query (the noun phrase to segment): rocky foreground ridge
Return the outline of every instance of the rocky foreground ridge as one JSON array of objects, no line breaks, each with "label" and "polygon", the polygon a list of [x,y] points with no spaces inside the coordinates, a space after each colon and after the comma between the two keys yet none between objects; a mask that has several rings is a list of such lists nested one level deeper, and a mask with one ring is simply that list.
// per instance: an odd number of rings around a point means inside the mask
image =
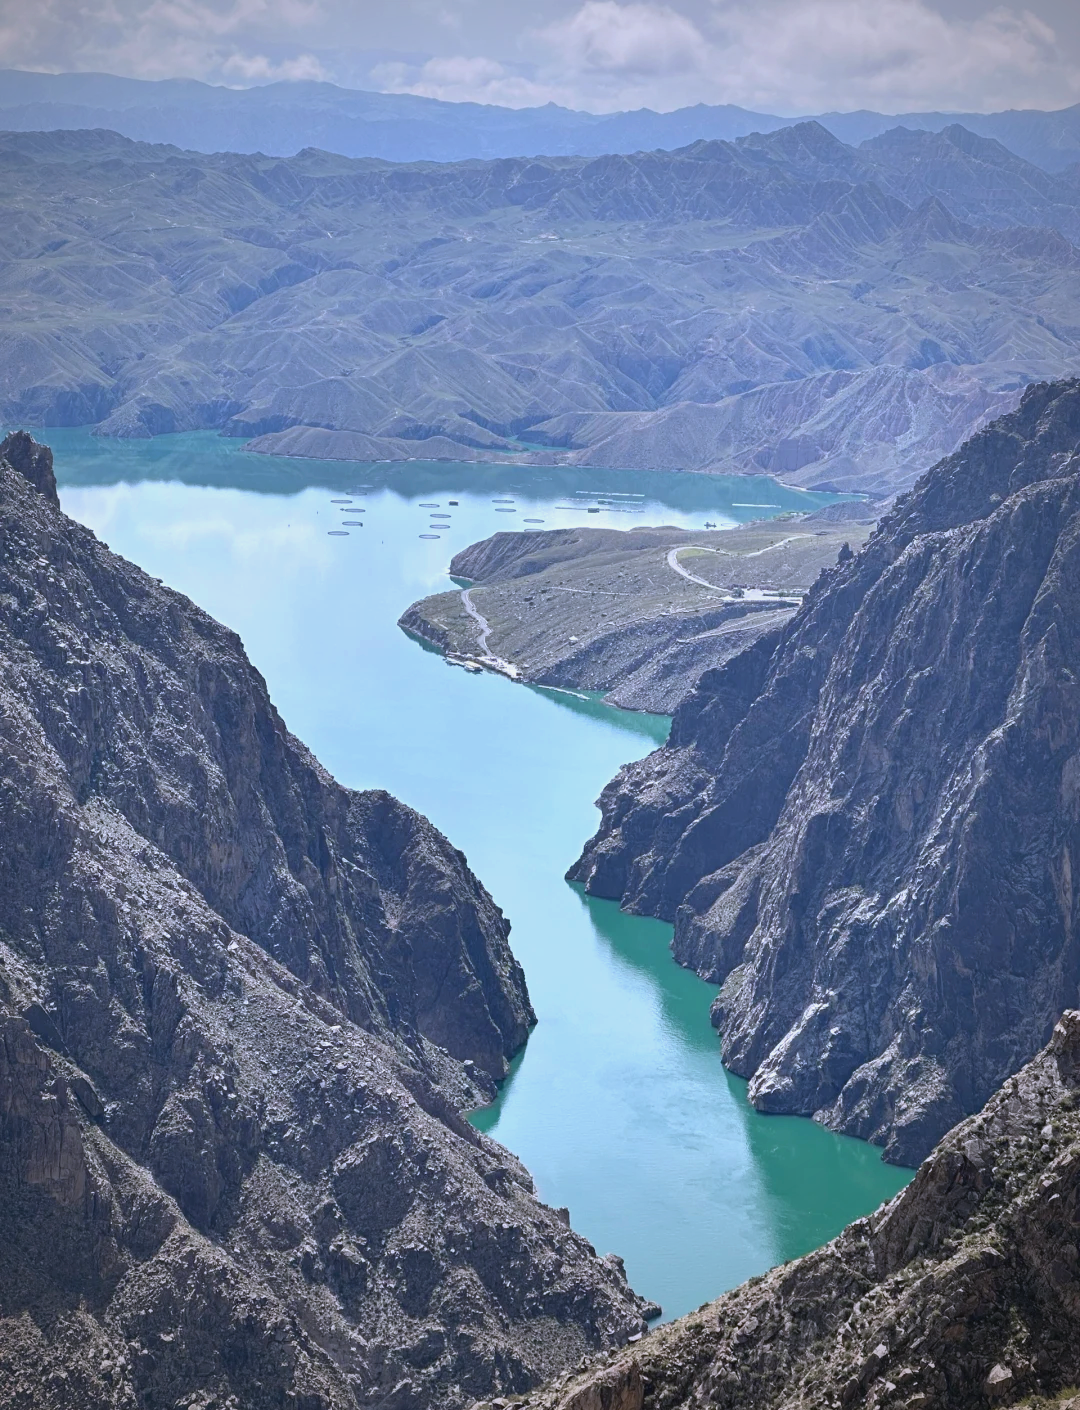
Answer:
[{"label": "rocky foreground ridge", "polygon": [[925,1161],[908,1187],[873,1215],[855,1222],[829,1245],[751,1281],[628,1349],[527,1399],[532,1410],[685,1410],[704,1406],[719,1410],[981,1410],[1018,1403],[1041,1410],[1048,1402],[1078,1410],[1080,1397],[1069,1391],[1080,1378],[1080,1014],[1069,1010],[1057,1026],[1046,1049],[1003,1087],[979,1115],[957,1126]]},{"label": "rocky foreground ridge", "polygon": [[824,573],[790,622],[702,680],[675,718],[668,746],[623,770],[602,796],[603,825],[571,873],[595,894],[619,899],[629,910],[675,919],[675,956],[723,986],[713,1011],[728,1065],[751,1079],[750,1098],[760,1110],[811,1114],[829,1126],[884,1144],[887,1159],[915,1164],[958,1119],[971,1113],[1044,1044],[1062,1010],[1076,1005],[1080,975],[1075,878],[1080,841],[1080,382],[1033,386],[1018,407],[934,468],[888,513],[861,552]]},{"label": "rocky foreground ridge", "polygon": [[457,851],[425,820],[383,792],[355,793],[338,786],[284,727],[235,635],[102,545],[59,511],[49,452],[20,433],[0,445],[0,1406],[112,1409],[160,1406],[420,1410],[532,1385],[594,1348],[621,1343],[643,1327],[644,1304],[629,1290],[617,1258],[602,1259],[534,1196],[527,1171],[461,1117],[458,1105],[490,1091],[533,1020],[523,976],[508,947],[506,921]]}]

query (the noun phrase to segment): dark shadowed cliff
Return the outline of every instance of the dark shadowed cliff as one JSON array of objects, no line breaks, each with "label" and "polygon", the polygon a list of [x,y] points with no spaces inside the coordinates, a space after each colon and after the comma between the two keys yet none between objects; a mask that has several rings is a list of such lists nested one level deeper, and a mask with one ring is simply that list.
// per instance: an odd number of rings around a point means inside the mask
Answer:
[{"label": "dark shadowed cliff", "polygon": [[602,797],[603,824],[572,873],[598,895],[618,898],[632,910],[676,919],[676,957],[724,986],[713,1011],[728,1065],[751,1079],[750,1096],[758,1109],[813,1114],[826,1124],[885,1144],[887,1158],[914,1164],[957,1119],[972,1111],[1041,1047],[1062,1010],[1077,1003],[1080,972],[1075,877],[1080,842],[1080,382],[1033,387],[1016,412],[991,426],[930,472],[887,516],[861,552],[823,574],[791,622],[703,680],[677,714],[668,746],[622,772]]},{"label": "dark shadowed cliff", "polygon": [[1046,1397],[1064,1410],[1078,1410],[1080,1295],[1080,1012],[1065,1013],[1048,1046],[984,1108],[943,1140],[904,1191],[875,1214],[855,1222],[829,1245],[744,1285],[629,1349],[529,1399],[533,1410],[661,1410],[707,1406],[717,1410],[879,1410],[987,1410],[1021,1403],[1030,1410],[1050,1410]]},{"label": "dark shadowed cliff", "polygon": [[337,785],[283,726],[235,635],[107,549],[58,509],[48,453],[18,436],[0,446],[0,1405],[47,1407],[251,1406],[312,1410],[371,1404],[414,1410],[529,1385],[593,1347],[620,1342],[644,1324],[617,1260],[603,1260],[534,1196],[527,1171],[463,1120],[458,1103],[492,1090],[533,1017],[502,915],[457,852],[428,822],[383,792],[353,793]]}]

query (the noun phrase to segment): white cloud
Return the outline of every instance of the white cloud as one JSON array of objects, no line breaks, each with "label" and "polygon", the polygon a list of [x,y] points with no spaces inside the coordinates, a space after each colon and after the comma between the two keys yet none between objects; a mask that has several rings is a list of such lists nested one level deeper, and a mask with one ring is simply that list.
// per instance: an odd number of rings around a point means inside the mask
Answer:
[{"label": "white cloud", "polygon": [[750,106],[785,102],[785,109],[816,110],[831,107],[990,109],[1073,100],[1080,91],[1080,74],[1059,60],[1051,29],[1030,12],[999,6],[971,20],[946,18],[923,0],[881,0],[869,5],[860,0],[767,0],[759,5],[718,4],[710,53],[714,80],[733,96],[729,99]]},{"label": "white cloud", "polygon": [[[145,78],[190,77],[220,81],[258,82],[277,79],[325,77],[320,61],[296,45],[296,36],[320,20],[322,0],[150,0],[44,0],[32,6],[0,0],[0,66],[65,71],[97,70]],[[268,40],[283,41],[291,51],[275,60],[266,56]]]},{"label": "white cloud", "polygon": [[523,105],[551,100],[600,112],[643,105],[665,110],[698,102],[727,103],[789,114],[839,108],[990,110],[1013,106],[1053,107],[1080,99],[1080,68],[1061,57],[1051,28],[1030,11],[998,6],[973,19],[947,18],[926,0],[717,0],[696,22],[669,4],[587,0],[574,13],[523,36],[523,46],[536,56],[529,68],[478,58],[436,59],[415,70],[398,64],[391,87],[428,96]]},{"label": "white cloud", "polygon": [[239,79],[244,84],[253,84],[276,81],[326,80],[329,76],[320,60],[310,54],[303,54],[275,63],[266,56],[261,54],[249,55],[233,53],[221,63],[222,76]]},{"label": "white cloud", "polygon": [[513,107],[538,106],[563,95],[543,82],[538,82],[494,59],[458,56],[446,58],[433,58],[420,65],[409,65],[402,62],[381,63],[371,70],[370,81],[382,91],[437,98],[446,101],[467,101]]},{"label": "white cloud", "polygon": [[[962,0],[531,0],[531,24],[506,0],[262,0],[0,0],[0,66],[117,72],[142,77],[190,76],[228,84],[324,77],[352,84],[369,71],[374,48],[394,59],[372,69],[366,86],[447,99],[527,106],[551,101],[601,112],[643,106],[666,110],[698,102],[724,103],[789,114],[865,106],[887,111],[932,108],[990,110],[1011,106],[1055,107],[1080,100],[1080,69],[1046,23],[1020,4],[999,5],[963,19],[954,15]],[[1077,0],[1027,0],[1039,6],[1075,5]],[[403,49],[419,51],[416,58],[398,58]]]},{"label": "white cloud", "polygon": [[576,13],[541,30],[538,35],[574,73],[615,75],[620,78],[670,76],[694,71],[700,67],[705,41],[694,22],[669,6],[640,3],[618,3],[614,0],[587,0]]}]

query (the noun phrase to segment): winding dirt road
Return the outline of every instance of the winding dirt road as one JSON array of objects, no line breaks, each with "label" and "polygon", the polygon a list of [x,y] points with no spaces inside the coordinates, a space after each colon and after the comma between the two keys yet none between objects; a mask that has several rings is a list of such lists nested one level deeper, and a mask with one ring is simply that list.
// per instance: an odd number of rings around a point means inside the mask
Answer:
[{"label": "winding dirt road", "polygon": [[488,654],[487,642],[491,631],[490,625],[487,620],[478,610],[473,603],[471,597],[471,589],[464,589],[461,593],[461,601],[467,613],[477,623],[479,631],[478,642],[480,650],[484,655]]},{"label": "winding dirt road", "polygon": [[[726,589],[718,586],[691,573],[678,562],[678,554],[683,548],[698,547],[693,545],[683,545],[670,549],[667,555],[667,564],[672,570],[685,579],[693,583],[710,589],[726,596],[733,595]],[[701,551],[721,553],[731,557],[725,550],[701,548]]]},{"label": "winding dirt road", "polygon": [[729,596],[734,595],[728,590],[691,573],[678,562],[679,553],[691,549],[736,558],[754,558],[782,547],[799,539],[810,537],[806,534],[795,534],[760,549],[741,554],[737,554],[722,548],[683,544],[669,550],[666,561],[671,569],[690,582]]},{"label": "winding dirt road", "polygon": [[492,629],[487,620],[474,604],[471,597],[471,589],[464,589],[461,593],[462,605],[469,616],[476,622],[478,629],[478,647],[480,652],[479,661],[483,665],[514,678],[519,675],[518,668],[512,663],[494,655],[488,650],[488,640]]}]

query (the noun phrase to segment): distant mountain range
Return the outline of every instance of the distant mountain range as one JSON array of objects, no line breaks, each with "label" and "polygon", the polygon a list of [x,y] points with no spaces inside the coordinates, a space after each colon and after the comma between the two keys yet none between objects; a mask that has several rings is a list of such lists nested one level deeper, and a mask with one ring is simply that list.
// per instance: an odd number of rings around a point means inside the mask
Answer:
[{"label": "distant mountain range", "polygon": [[[139,81],[105,74],[46,74],[0,69],[0,126],[13,131],[108,129],[142,142],[169,143],[200,152],[234,151],[288,156],[310,146],[352,157],[372,156],[402,162],[550,155],[596,155],[678,148],[699,140],[733,140],[753,132],[767,133],[805,120],[749,111],[732,105],[698,105],[666,113],[643,110],[597,115],[556,106],[519,109],[345,89],[324,82],[283,82],[247,89],[233,89],[186,80]],[[958,123],[973,133],[994,139],[1031,163],[1056,172],[1080,160],[1080,104],[1057,112],[1026,110],[986,114],[926,112],[888,115],[867,111],[819,114],[816,121],[845,143],[858,144],[897,126],[936,132]]]},{"label": "distant mountain range", "polygon": [[955,124],[938,133],[891,130],[854,149],[812,121],[731,142],[699,142],[672,153],[396,165],[308,151],[292,158],[188,153],[100,132],[0,135],[0,420],[36,425],[95,423],[101,433],[133,437],[208,427],[251,439],[257,450],[343,459],[476,459],[779,474],[799,484],[891,493],[955,447],[987,418],[1011,408],[1025,384],[1080,369],[1080,172],[1049,173]]}]

